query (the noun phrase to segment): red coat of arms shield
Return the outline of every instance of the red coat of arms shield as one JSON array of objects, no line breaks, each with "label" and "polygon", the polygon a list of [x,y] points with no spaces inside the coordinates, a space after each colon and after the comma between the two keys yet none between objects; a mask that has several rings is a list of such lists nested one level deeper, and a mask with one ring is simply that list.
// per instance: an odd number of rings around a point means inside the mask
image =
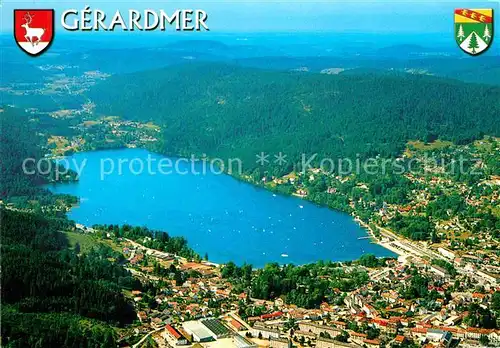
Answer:
[{"label": "red coat of arms shield", "polygon": [[14,37],[16,42],[21,49],[32,56],[38,55],[47,50],[51,43],[54,37],[54,10],[50,9],[16,9],[14,12],[14,31]]}]

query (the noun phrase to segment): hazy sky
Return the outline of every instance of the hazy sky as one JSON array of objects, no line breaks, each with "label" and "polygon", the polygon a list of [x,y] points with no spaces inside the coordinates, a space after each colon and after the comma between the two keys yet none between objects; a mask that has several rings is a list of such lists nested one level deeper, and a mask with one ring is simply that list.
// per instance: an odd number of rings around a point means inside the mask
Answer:
[{"label": "hazy sky", "polygon": [[70,8],[82,9],[86,5],[103,10],[112,14],[118,9],[124,11],[130,8],[141,10],[146,8],[155,9],[163,9],[167,12],[172,12],[179,8],[204,9],[209,15],[207,23],[213,33],[222,32],[283,31],[312,31],[337,32],[342,31],[380,33],[428,33],[449,31],[453,24],[453,9],[458,8],[494,8],[498,20],[499,1],[469,1],[465,2],[445,1],[378,1],[293,1],[241,1],[204,1],[206,0],[177,2],[152,0],[138,1],[120,1],[116,0],[98,1],[52,1],[34,0],[28,1],[1,0],[1,28],[3,33],[12,31],[12,12],[14,8],[52,8],[56,10],[56,25],[59,25],[60,15],[63,10]]}]

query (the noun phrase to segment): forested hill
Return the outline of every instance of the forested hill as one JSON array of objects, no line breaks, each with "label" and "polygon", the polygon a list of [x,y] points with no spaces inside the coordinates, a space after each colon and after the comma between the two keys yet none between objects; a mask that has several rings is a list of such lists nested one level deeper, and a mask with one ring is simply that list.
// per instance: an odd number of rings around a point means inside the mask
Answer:
[{"label": "forested hill", "polygon": [[[0,107],[0,199],[15,196],[30,200],[35,198],[48,200],[51,195],[39,185],[56,180],[73,180],[76,174],[72,172],[68,172],[68,177],[60,178],[55,178],[55,172],[56,166],[53,162],[49,167],[49,162],[39,160],[44,158],[43,139],[39,134],[46,129],[39,129],[40,125],[31,118],[28,114],[17,108],[5,107]],[[26,159],[30,159],[25,165],[26,173],[23,168],[23,163]],[[36,168],[39,163],[39,169]]]},{"label": "forested hill", "polygon": [[97,247],[85,254],[69,248],[66,236],[58,231],[70,229],[72,224],[67,219],[52,219],[42,215],[18,212],[0,208],[0,233],[2,237],[1,254],[2,252],[1,343],[3,347],[117,347],[116,334],[112,326],[130,323],[136,318],[134,310],[122,293],[122,288],[131,289],[140,288],[141,284],[132,277],[129,272],[117,264],[111,262],[107,259],[118,256],[111,248]]},{"label": "forested hill", "polygon": [[206,153],[213,156],[240,156],[254,163],[256,153],[281,151],[298,162],[300,153],[317,153],[330,156],[376,155],[391,156],[400,154],[408,139],[429,140],[439,138],[461,143],[467,142],[484,134],[499,135],[500,88],[473,84],[433,77],[391,73],[381,74],[372,73],[341,75],[329,75],[266,71],[219,64],[188,64],[159,70],[116,76],[96,86],[89,96],[97,104],[98,112],[132,119],[151,120],[165,126],[164,150],[171,154]]},{"label": "forested hill", "polygon": [[40,193],[40,189],[35,186],[44,182],[44,178],[38,175],[27,176],[23,174],[22,165],[25,158],[42,158],[43,154],[41,149],[35,132],[30,126],[27,115],[19,110],[11,108],[4,108],[0,114],[0,156],[1,160],[0,165],[0,198],[16,194],[29,196]]}]

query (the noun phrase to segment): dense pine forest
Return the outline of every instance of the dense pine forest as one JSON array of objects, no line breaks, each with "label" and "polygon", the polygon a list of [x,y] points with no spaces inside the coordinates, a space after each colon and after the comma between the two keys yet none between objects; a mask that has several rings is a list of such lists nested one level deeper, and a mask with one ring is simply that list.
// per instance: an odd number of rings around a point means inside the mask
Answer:
[{"label": "dense pine forest", "polygon": [[[53,195],[47,190],[39,186],[56,180],[55,173],[56,165],[39,159],[44,159],[45,150],[43,146],[43,141],[39,134],[44,127],[29,119],[28,114],[19,109],[7,107],[0,112],[0,186],[0,200],[13,201],[19,205],[31,200],[35,199],[43,205],[48,205],[58,199],[69,204],[76,203],[76,197],[71,197],[67,195]],[[67,177],[56,178],[60,180],[74,180],[75,176],[74,172],[69,171]],[[24,159],[34,159],[27,162],[25,166],[26,172],[32,172],[34,175],[25,175],[23,167]],[[40,167],[36,168],[39,162]]]},{"label": "dense pine forest", "polygon": [[132,322],[135,317],[133,308],[121,293],[123,288],[140,288],[140,284],[122,267],[109,261],[107,252],[94,250],[87,254],[79,254],[74,250],[70,250],[64,234],[58,230],[70,228],[69,220],[61,219],[53,219],[34,214],[18,212],[1,209],[2,258],[2,345],[9,347],[97,347],[116,347],[116,334],[110,325],[121,325]]},{"label": "dense pine forest", "polygon": [[[29,196],[39,194],[43,191],[35,185],[47,182],[47,178],[37,175],[30,176],[22,175],[22,163],[25,158],[33,158],[38,159],[43,157],[43,152],[34,130],[31,126],[26,114],[17,109],[7,108],[0,114],[0,123],[1,127],[0,140],[0,158],[2,158],[0,172],[0,197],[13,196],[13,195],[24,196]],[[33,170],[32,163],[28,170]]]},{"label": "dense pine forest", "polygon": [[[141,286],[123,267],[108,261],[109,250],[97,249],[87,254],[79,254],[77,250],[70,249],[65,235],[60,232],[72,229],[74,224],[65,218],[63,213],[56,214],[61,218],[55,217],[46,210],[43,214],[22,212],[0,208],[0,225],[2,265],[1,281],[2,287],[2,345],[8,347],[97,347],[115,347],[117,336],[112,326],[129,323],[136,317],[133,308],[122,294],[122,288],[136,288]],[[76,202],[76,197],[54,195],[39,186],[53,180],[53,171],[46,175],[24,175],[21,162],[26,158],[43,159],[43,147],[35,129],[25,113],[17,109],[5,108],[0,114],[2,131],[0,136],[1,166],[0,176],[1,190],[0,198],[7,202],[13,202],[18,206],[23,206],[22,202],[36,200],[43,206],[52,204],[57,200],[63,199],[69,202]],[[43,173],[48,168],[42,168]]]},{"label": "dense pine forest", "polygon": [[292,162],[298,163],[302,153],[338,158],[343,157],[398,156],[409,139],[429,141],[439,138],[459,143],[467,143],[486,134],[500,135],[500,125],[497,119],[500,109],[500,87],[473,85],[437,77],[396,73],[375,73],[332,75],[265,71],[218,64],[188,64],[157,70],[113,77],[95,87],[90,96],[96,103],[100,113],[138,120],[151,120],[164,126],[163,152],[179,155],[206,153],[210,156],[241,157],[246,165],[255,166],[256,153],[283,151]]}]

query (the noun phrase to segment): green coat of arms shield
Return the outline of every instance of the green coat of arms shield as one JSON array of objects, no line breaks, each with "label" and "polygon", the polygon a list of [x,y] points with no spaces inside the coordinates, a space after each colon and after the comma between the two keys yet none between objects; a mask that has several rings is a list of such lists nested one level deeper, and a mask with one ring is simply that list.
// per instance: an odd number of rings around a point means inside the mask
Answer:
[{"label": "green coat of arms shield", "polygon": [[471,55],[478,55],[486,51],[491,46],[493,39],[493,9],[456,9],[454,21],[455,23],[455,39],[460,48],[465,52]]}]

